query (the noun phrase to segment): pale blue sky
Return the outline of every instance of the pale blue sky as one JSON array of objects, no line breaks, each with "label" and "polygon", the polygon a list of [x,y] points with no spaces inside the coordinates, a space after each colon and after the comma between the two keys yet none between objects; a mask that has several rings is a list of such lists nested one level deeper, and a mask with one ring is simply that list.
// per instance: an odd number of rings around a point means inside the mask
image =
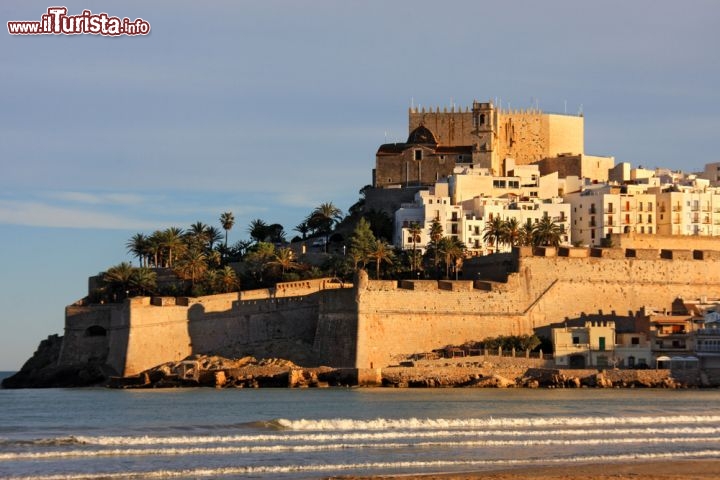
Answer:
[{"label": "pale blue sky", "polygon": [[0,370],[17,370],[47,334],[62,333],[64,307],[86,294],[87,277],[128,258],[124,245],[130,235],[172,225],[184,227],[198,220],[216,225],[220,212],[233,211],[237,220],[229,241],[247,238],[246,226],[254,217],[283,224],[288,232],[316,205],[330,200],[344,210],[357,200],[359,189],[370,182],[377,145],[407,137],[408,105],[468,105],[474,100],[502,99],[503,105],[523,109],[537,101],[545,111],[585,112],[586,153],[605,155],[646,167],[665,166],[692,172],[719,158],[716,139],[720,128],[719,2],[619,1],[362,1],[187,1],[61,2],[74,15],[85,9],[149,21],[153,32],[147,37],[53,36],[10,36],[4,28],[9,20],[38,20],[52,3],[5,0],[0,5],[0,228]]}]

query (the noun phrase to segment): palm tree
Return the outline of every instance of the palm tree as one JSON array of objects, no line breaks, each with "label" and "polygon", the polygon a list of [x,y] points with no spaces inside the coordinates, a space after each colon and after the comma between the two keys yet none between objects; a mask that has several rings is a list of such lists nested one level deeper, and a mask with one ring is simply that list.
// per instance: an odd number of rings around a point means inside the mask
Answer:
[{"label": "palm tree", "polygon": [[408,234],[410,235],[413,247],[412,250],[412,270],[415,271],[418,269],[418,264],[416,254],[416,250],[417,244],[420,240],[420,236],[422,232],[422,228],[420,226],[418,222],[411,222],[408,228]]},{"label": "palm tree", "polygon": [[215,244],[222,240],[223,236],[219,229],[214,226],[209,226],[206,230],[207,245],[207,249],[212,250]]},{"label": "palm tree", "polygon": [[129,285],[133,291],[141,295],[145,295],[154,293],[157,287],[157,276],[156,272],[149,268],[145,267],[138,268],[134,268],[129,280]]},{"label": "palm tree", "polygon": [[248,228],[248,232],[253,240],[257,243],[265,241],[267,234],[267,230],[268,226],[263,220],[259,219],[255,219],[250,222]]},{"label": "palm tree", "polygon": [[430,235],[430,241],[428,245],[428,251],[432,250],[434,257],[434,262],[433,264],[437,275],[439,276],[438,270],[439,262],[439,243],[442,238],[444,233],[442,225],[440,223],[439,218],[436,217],[432,222],[430,226],[429,237]]},{"label": "palm tree", "polygon": [[221,214],[220,219],[219,219],[222,227],[225,231],[225,247],[227,250],[228,238],[228,234],[229,230],[231,230],[234,225],[235,221],[234,216],[232,212],[225,212]]},{"label": "palm tree", "polygon": [[519,230],[518,244],[522,246],[533,246],[533,225],[530,219],[527,219],[526,223],[522,225],[522,226]]},{"label": "palm tree", "polygon": [[134,269],[129,262],[123,262],[110,268],[103,274],[102,279],[103,283],[107,285],[113,294],[113,299],[118,300],[118,293],[120,293],[122,298],[124,293],[124,298],[129,297],[130,284]]},{"label": "palm tree", "polygon": [[445,278],[448,279],[449,277],[451,263],[455,268],[455,279],[457,280],[458,271],[462,264],[466,248],[465,244],[456,237],[443,237],[439,243],[439,250],[444,256],[446,271]]},{"label": "palm tree", "polygon": [[394,255],[391,247],[388,247],[384,241],[380,240],[380,241],[375,242],[374,248],[368,253],[368,259],[375,261],[376,267],[376,279],[380,279],[380,266],[382,262],[392,264],[394,259]]},{"label": "palm tree", "polygon": [[520,224],[516,218],[512,217],[504,221],[502,230],[501,241],[511,246],[515,246],[519,243],[520,235]]},{"label": "palm tree", "polygon": [[138,258],[141,267],[147,266],[148,264],[149,241],[147,236],[141,233],[136,233],[126,242],[127,252],[132,254]]},{"label": "palm tree", "polygon": [[486,224],[484,231],[483,240],[491,244],[494,248],[494,252],[497,252],[499,249],[499,245],[502,238],[503,232],[504,223],[500,217],[496,216]]},{"label": "palm tree", "polygon": [[152,258],[154,267],[157,268],[160,266],[160,257],[162,250],[162,232],[159,230],[155,230],[148,238],[148,254],[150,258]]},{"label": "palm tree", "polygon": [[185,236],[187,242],[191,248],[199,248],[204,250],[209,243],[210,239],[209,226],[201,221],[197,221],[190,226],[190,228],[186,231]]},{"label": "palm tree", "polygon": [[325,235],[325,251],[327,252],[329,240],[329,236],[333,228],[342,218],[342,211],[331,202],[325,202],[314,209],[307,221],[309,226],[318,233]]},{"label": "palm tree", "polygon": [[308,232],[311,230],[308,224],[307,220],[305,220],[299,224],[295,227],[294,226],[294,230],[301,234],[303,240],[305,240],[307,237]]},{"label": "palm tree", "polygon": [[287,271],[295,268],[299,265],[294,261],[294,253],[292,249],[288,248],[281,248],[275,252],[274,260],[270,263],[281,267],[283,277]]},{"label": "palm tree", "polygon": [[177,257],[185,247],[185,243],[183,241],[183,230],[176,227],[170,227],[160,232],[160,238],[159,236],[161,251],[161,255],[165,250],[166,256],[164,265],[171,268],[173,267],[174,259],[173,252]]},{"label": "palm tree", "polygon": [[555,247],[559,246],[561,240],[565,230],[561,224],[557,224],[548,217],[550,216],[544,216],[533,226],[533,233],[534,245],[541,246],[551,246]]},{"label": "palm tree", "polygon": [[234,269],[229,266],[225,266],[223,269],[219,270],[217,281],[220,288],[223,293],[227,293],[239,290],[239,281],[236,273]]},{"label": "palm tree", "polygon": [[190,249],[179,259],[175,271],[183,280],[190,280],[191,289],[194,288],[196,279],[200,279],[207,270],[206,256],[204,252],[198,249]]}]

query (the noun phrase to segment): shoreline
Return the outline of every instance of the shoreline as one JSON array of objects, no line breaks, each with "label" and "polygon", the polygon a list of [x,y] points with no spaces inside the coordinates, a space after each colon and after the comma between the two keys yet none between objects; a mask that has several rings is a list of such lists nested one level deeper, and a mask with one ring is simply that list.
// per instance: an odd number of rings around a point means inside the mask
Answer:
[{"label": "shoreline", "polygon": [[449,473],[403,474],[359,476],[342,476],[324,477],[328,480],[518,480],[528,479],[545,480],[667,480],[712,479],[720,478],[720,459],[691,459],[673,460],[660,459],[653,461],[596,463],[507,468],[481,471],[477,470]]}]

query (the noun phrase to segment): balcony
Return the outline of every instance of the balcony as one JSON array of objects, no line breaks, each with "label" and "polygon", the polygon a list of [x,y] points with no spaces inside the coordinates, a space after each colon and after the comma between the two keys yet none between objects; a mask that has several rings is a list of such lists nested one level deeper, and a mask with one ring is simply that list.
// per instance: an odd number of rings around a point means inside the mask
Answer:
[{"label": "balcony", "polygon": [[672,207],[672,211],[674,212],[678,212],[682,211],[682,207],[680,205],[676,205]]}]

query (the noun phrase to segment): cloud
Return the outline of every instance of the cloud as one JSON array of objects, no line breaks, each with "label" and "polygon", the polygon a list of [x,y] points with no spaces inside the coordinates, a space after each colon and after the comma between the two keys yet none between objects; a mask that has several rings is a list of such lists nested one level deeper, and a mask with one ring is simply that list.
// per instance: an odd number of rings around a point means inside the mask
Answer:
[{"label": "cloud", "polygon": [[113,213],[96,211],[87,209],[63,206],[57,206],[37,201],[0,200],[0,224],[19,225],[25,226],[42,227],[93,229],[153,229],[159,227],[158,223]]},{"label": "cloud", "polygon": [[141,195],[124,193],[96,193],[72,191],[59,191],[45,194],[49,198],[68,202],[95,205],[141,205],[148,202],[150,199]]}]

